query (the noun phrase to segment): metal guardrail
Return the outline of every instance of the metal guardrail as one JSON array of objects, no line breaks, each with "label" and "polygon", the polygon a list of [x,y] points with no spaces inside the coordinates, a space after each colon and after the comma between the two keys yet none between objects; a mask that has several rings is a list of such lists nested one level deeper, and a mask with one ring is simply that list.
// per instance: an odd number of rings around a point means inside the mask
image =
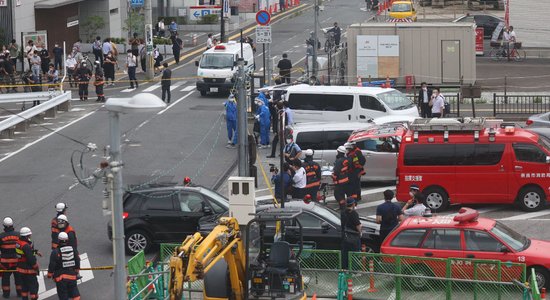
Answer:
[{"label": "metal guardrail", "polygon": [[544,113],[550,111],[550,95],[501,95],[494,93],[493,96],[493,115],[496,116],[502,114],[531,114]]},{"label": "metal guardrail", "polygon": [[[9,96],[18,95],[18,100],[11,100],[3,99],[5,102],[0,98],[0,103],[14,102],[20,102],[22,97],[26,96],[29,98],[24,98],[24,101],[31,101],[36,100],[45,101],[39,105],[38,105],[14,115],[0,122],[0,132],[8,131],[8,136],[13,138],[13,128],[20,123],[28,121],[32,118],[44,112],[51,111],[51,114],[54,118],[58,106],[59,106],[71,99],[71,91],[60,93],[52,93],[48,92],[48,98],[45,97],[45,93],[33,93],[11,94]],[[36,96],[32,94],[41,94]]]},{"label": "metal guardrail", "polygon": [[20,93],[16,93],[0,94],[0,104],[10,103],[14,103],[24,101],[46,101],[58,95],[63,93],[59,91],[46,91],[44,92],[36,92]]}]

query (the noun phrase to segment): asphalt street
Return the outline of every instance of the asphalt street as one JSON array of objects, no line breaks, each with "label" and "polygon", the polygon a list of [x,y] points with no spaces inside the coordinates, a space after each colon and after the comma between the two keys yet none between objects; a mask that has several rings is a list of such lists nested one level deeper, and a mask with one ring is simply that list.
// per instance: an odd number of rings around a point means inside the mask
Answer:
[{"label": "asphalt street", "polygon": [[[0,211],[14,218],[17,227],[27,226],[32,228],[34,245],[45,255],[39,261],[42,268],[47,267],[50,239],[49,221],[55,216],[54,204],[65,201],[69,207],[68,214],[69,222],[75,227],[79,240],[79,251],[86,254],[92,266],[112,265],[112,245],[107,236],[106,224],[109,218],[103,215],[101,207],[103,183],[99,182],[92,191],[76,182],[71,165],[71,156],[78,158],[79,153],[89,142],[97,144],[98,150],[84,156],[84,164],[88,171],[95,169],[106,154],[104,150],[109,143],[108,113],[100,103],[94,102],[93,86],[90,86],[90,100],[86,102],[72,101],[72,109],[54,119],[47,119],[41,124],[32,124],[30,130],[16,133],[16,138],[12,140],[0,140],[0,187],[2,191]],[[225,95],[201,97],[194,87],[196,70],[191,56],[188,62],[174,68],[172,84],[172,104],[160,113],[121,115],[121,127],[123,138],[124,184],[136,184],[152,181],[181,181],[184,176],[191,176],[196,183],[212,187],[233,165],[237,157],[236,149],[225,149],[226,137],[225,122],[222,115]],[[275,64],[285,51],[296,66],[303,63],[305,52],[305,41],[313,27],[311,8],[299,13],[291,13],[287,19],[280,19],[273,24],[273,37],[272,52]],[[320,13],[320,28],[328,27],[337,20],[343,28],[351,23],[363,20],[366,13],[356,9],[364,5],[363,1],[334,0],[325,4],[325,11]],[[111,271],[95,271],[90,279],[79,285],[84,299],[112,299],[114,291]],[[127,83],[119,82],[113,87],[106,88],[106,97],[130,97],[139,92],[150,92],[161,96],[158,81],[142,83],[137,91],[128,89]],[[51,280],[45,280],[45,286],[41,288],[41,292],[55,288]],[[262,70],[260,50],[257,54],[257,71]],[[40,298],[45,299],[54,295],[53,291],[47,291]],[[8,107],[14,113],[18,111],[19,107]],[[80,177],[90,173],[77,171]],[[73,90],[73,100],[78,96]]]}]

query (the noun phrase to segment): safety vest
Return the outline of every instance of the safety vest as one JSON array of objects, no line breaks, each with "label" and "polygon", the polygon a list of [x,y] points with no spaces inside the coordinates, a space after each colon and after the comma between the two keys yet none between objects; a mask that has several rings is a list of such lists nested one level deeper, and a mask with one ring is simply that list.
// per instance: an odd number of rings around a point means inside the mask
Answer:
[{"label": "safety vest", "polygon": [[350,157],[353,167],[355,173],[360,175],[361,176],[366,174],[365,170],[364,169],[365,159],[361,151],[358,147],[355,147],[355,148],[348,152],[348,157]]},{"label": "safety vest", "polygon": [[318,186],[320,186],[320,179],[321,179],[318,175],[320,168],[319,164],[313,161],[312,161],[304,163],[304,168],[306,172],[306,187],[304,188],[310,188]]},{"label": "safety vest", "polygon": [[24,274],[37,275],[38,266],[37,261],[35,255],[35,251],[32,244],[28,241],[19,239],[16,244],[16,252],[18,259],[18,261],[16,269],[18,273]]},{"label": "safety vest", "polygon": [[53,278],[55,282],[59,282],[63,280],[75,281],[79,272],[80,266],[80,261],[78,253],[74,247],[69,245],[60,245],[59,249],[53,249],[50,264],[48,270],[48,276]]},{"label": "safety vest", "polygon": [[346,157],[339,157],[341,158],[337,158],[334,165],[332,177],[333,181],[336,185],[348,183],[349,179],[348,180],[348,175],[350,171],[350,166],[349,159]]},{"label": "safety vest", "polygon": [[0,248],[1,252],[0,259],[0,263],[5,264],[17,264],[18,260],[16,252],[16,245],[19,238],[19,233],[12,229],[13,230],[6,231],[0,234]]},{"label": "safety vest", "polygon": [[76,247],[77,247],[76,236],[76,234],[72,226],[68,225],[67,227],[62,230],[60,229],[59,228],[57,233],[54,233],[52,228],[52,249],[56,249],[57,248],[59,243],[58,236],[60,232],[66,232],[69,237],[69,245]]}]

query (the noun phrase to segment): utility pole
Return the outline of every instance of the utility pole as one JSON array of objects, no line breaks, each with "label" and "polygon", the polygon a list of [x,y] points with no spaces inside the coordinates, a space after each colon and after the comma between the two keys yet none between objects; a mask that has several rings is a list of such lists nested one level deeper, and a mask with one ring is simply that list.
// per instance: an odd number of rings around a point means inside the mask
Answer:
[{"label": "utility pole", "polygon": [[314,38],[313,45],[314,43],[313,48],[312,69],[312,76],[316,76],[314,77],[317,78],[317,60],[318,40],[317,26],[318,22],[318,15],[319,9],[318,0],[314,0],[314,29],[313,40]]},{"label": "utility pole", "polygon": [[249,175],[247,151],[248,147],[247,122],[247,98],[245,86],[246,75],[244,68],[243,48],[242,37],[242,28],[241,31],[241,54],[237,62],[238,72],[238,77],[237,81],[238,85],[237,110],[238,123],[237,127],[238,137],[238,175],[242,177],[246,177]]},{"label": "utility pole", "polygon": [[221,0],[221,8],[220,27],[220,41],[221,43],[225,42],[225,26],[224,17],[225,1],[227,0]]},{"label": "utility pole", "polygon": [[150,80],[154,78],[154,73],[153,60],[154,62],[153,53],[153,35],[152,28],[153,30],[152,19],[152,15],[151,0],[144,0],[144,4],[145,36],[147,54],[146,55],[146,79]]}]

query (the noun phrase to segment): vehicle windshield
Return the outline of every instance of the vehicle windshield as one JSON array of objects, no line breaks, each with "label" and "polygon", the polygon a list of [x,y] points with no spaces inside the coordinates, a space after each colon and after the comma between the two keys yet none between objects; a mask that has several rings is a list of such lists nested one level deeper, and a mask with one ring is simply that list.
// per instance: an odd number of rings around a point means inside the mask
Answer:
[{"label": "vehicle windshield", "polygon": [[539,136],[538,144],[542,147],[548,152],[550,152],[550,139],[544,136],[540,135]]},{"label": "vehicle windshield", "polygon": [[335,211],[329,208],[320,206],[321,205],[313,205],[313,207],[312,211],[317,214],[321,216],[324,219],[336,225],[340,225],[340,218],[339,214]]},{"label": "vehicle windshield", "polygon": [[509,228],[505,225],[497,221],[494,226],[491,230],[492,233],[516,251],[521,251],[527,248],[529,242],[528,238],[520,234]]},{"label": "vehicle windshield", "polygon": [[202,194],[203,194],[214,200],[218,204],[221,206],[222,206],[227,209],[229,208],[229,204],[227,199],[221,195],[211,190],[205,188],[201,188],[201,190]]},{"label": "vehicle windshield", "polygon": [[390,109],[395,110],[402,110],[414,107],[414,105],[411,100],[399,91],[395,90],[384,93],[376,95],[380,100],[384,102]]},{"label": "vehicle windshield", "polygon": [[205,69],[222,69],[229,68],[233,67],[233,55],[231,54],[215,54],[212,53],[208,54],[204,54],[201,59],[200,64],[200,68]]},{"label": "vehicle windshield", "polygon": [[410,12],[411,10],[411,5],[406,3],[394,3],[392,6],[391,12]]}]

